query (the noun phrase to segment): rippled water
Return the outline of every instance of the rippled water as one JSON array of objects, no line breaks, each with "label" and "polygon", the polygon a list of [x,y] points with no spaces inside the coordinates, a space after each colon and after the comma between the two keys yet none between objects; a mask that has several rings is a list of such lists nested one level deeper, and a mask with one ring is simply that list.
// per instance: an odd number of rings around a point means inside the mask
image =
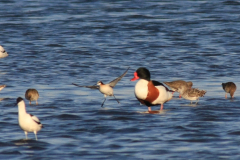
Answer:
[{"label": "rippled water", "polygon": [[[209,1],[190,1],[185,0],[173,1],[83,1],[76,0],[66,1],[44,0],[40,1],[24,0],[6,0],[0,2],[1,7],[0,14],[0,43],[8,53],[8,57],[0,60],[0,68],[1,84],[8,85],[0,93],[1,99],[0,131],[0,159],[60,159],[173,159],[240,159],[240,129],[240,96],[237,89],[234,100],[226,99],[220,83],[232,81],[240,87],[239,73],[240,19],[239,15],[240,1],[215,0]],[[148,110],[145,106],[139,104],[134,95],[134,86],[136,82],[130,82],[135,70],[142,65],[151,71],[152,79],[160,81],[171,81],[179,79],[193,81],[194,87],[208,91],[205,97],[201,98],[198,105],[190,105],[190,101],[177,98],[178,94],[174,94],[175,98],[164,105],[164,111],[160,114],[151,115],[139,113]],[[35,141],[34,134],[30,133],[29,140],[25,140],[24,132],[18,127],[18,109],[15,103],[18,96],[24,97],[25,91],[29,88],[36,88],[40,93],[39,105],[30,105],[26,102],[28,111],[39,118],[45,127],[38,134],[39,141]],[[70,83],[76,83],[82,85],[93,85],[99,80],[107,83],[123,73],[127,67],[131,67],[128,73],[115,87],[115,95],[121,103],[117,103],[112,97],[107,99],[104,109],[100,107],[104,97],[99,91],[76,87]],[[161,106],[157,106],[152,108],[156,110]]]}]

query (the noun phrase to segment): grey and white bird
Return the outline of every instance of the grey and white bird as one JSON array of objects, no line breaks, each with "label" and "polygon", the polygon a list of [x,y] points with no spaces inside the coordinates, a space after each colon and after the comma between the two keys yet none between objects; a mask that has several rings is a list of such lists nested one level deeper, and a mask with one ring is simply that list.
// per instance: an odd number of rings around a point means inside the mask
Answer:
[{"label": "grey and white bird", "polygon": [[25,94],[25,97],[28,101],[29,99],[29,104],[31,104],[31,101],[36,101],[37,106],[38,104],[38,102],[37,101],[39,97],[39,94],[37,90],[35,89],[28,89]]},{"label": "grey and white bird", "polygon": [[93,89],[99,89],[99,91],[103,94],[104,94],[105,99],[104,100],[102,104],[101,105],[102,108],[106,100],[107,95],[108,96],[113,96],[118,103],[120,103],[116,98],[113,92],[113,89],[120,80],[126,75],[128,70],[129,70],[130,66],[122,75],[108,83],[109,84],[105,84],[101,81],[98,81],[96,85],[90,86],[83,86],[73,83],[72,84],[79,87],[83,87]]},{"label": "grey and white bird", "polygon": [[8,56],[8,54],[2,46],[0,44],[0,58],[4,58]]},{"label": "grey and white bird", "polygon": [[37,132],[41,130],[43,127],[43,126],[37,117],[31,114],[29,114],[26,112],[26,108],[25,103],[23,99],[24,98],[19,97],[17,98],[18,112],[18,120],[20,128],[24,131],[26,138],[27,139],[28,139],[27,136],[28,132],[34,132],[36,140],[37,140]]},{"label": "grey and white bird", "polygon": [[235,84],[236,83],[230,82],[226,82],[228,83],[222,83],[223,90],[226,92],[225,94],[225,98],[227,98],[227,93],[230,93],[231,98],[233,98],[235,92],[237,88]]}]

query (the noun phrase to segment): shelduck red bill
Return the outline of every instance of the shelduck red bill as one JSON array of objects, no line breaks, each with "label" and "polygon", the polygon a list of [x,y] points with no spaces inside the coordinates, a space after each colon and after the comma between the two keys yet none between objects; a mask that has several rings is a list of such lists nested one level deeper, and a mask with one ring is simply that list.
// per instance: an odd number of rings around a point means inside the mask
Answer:
[{"label": "shelduck red bill", "polygon": [[134,81],[139,79],[138,74],[137,76],[137,72],[134,72],[134,78],[131,79],[131,81]]}]

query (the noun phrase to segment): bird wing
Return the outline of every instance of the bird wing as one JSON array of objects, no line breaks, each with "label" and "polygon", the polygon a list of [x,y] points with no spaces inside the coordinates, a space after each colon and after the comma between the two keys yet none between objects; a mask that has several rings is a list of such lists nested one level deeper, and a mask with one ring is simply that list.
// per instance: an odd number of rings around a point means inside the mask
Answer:
[{"label": "bird wing", "polygon": [[164,83],[171,88],[176,89],[176,90],[181,86],[186,84],[188,82],[186,82],[182,80],[175,80],[177,81],[167,82],[162,82]]},{"label": "bird wing", "polygon": [[99,86],[94,85],[92,86],[83,86],[73,83],[72,84],[79,87],[83,87],[93,89],[99,89]]},{"label": "bird wing", "polygon": [[198,88],[192,88],[187,90],[190,90],[188,92],[188,96],[191,97],[197,97],[195,96],[199,97],[203,97],[205,95],[206,91],[197,89]]},{"label": "bird wing", "polygon": [[7,86],[5,85],[0,85],[0,91]]},{"label": "bird wing", "polygon": [[163,84],[157,81],[153,80],[152,79],[152,84],[153,82],[154,86],[161,86],[165,87],[166,91],[173,92],[175,91],[170,90]]},{"label": "bird wing", "polygon": [[115,79],[108,84],[113,88],[114,86],[115,88],[115,86],[118,82],[119,81],[125,76],[130,67],[121,75],[121,76]]},{"label": "bird wing", "polygon": [[34,121],[38,124],[40,125],[41,123],[39,119],[35,116],[31,114],[30,115],[33,120]]},{"label": "bird wing", "polygon": [[173,82],[162,82],[172,89],[177,90],[178,88],[179,87],[173,84],[171,83]]}]

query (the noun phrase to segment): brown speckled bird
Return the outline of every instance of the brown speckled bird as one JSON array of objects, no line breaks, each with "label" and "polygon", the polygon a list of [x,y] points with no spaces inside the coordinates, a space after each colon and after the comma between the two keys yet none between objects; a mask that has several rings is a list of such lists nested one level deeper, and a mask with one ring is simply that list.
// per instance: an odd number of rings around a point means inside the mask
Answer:
[{"label": "brown speckled bird", "polygon": [[178,91],[182,96],[183,98],[191,101],[191,105],[193,100],[197,100],[196,105],[199,100],[199,97],[203,97],[206,93],[206,91],[204,90],[200,90],[196,88],[188,88],[184,86],[180,86],[178,90]]},{"label": "brown speckled bird", "polygon": [[234,94],[234,92],[235,92],[237,88],[235,84],[232,82],[228,82],[226,83],[222,83],[223,90],[226,92],[225,94],[225,98],[227,98],[227,93],[230,93],[231,98],[233,98]]},{"label": "brown speckled bird", "polygon": [[[169,88],[170,86],[170,89],[174,91],[179,92],[179,91],[178,90],[180,86],[186,86],[183,88],[187,87],[191,88],[193,85],[194,84],[190,81],[188,82],[181,80],[175,80],[177,81],[167,82],[162,82],[165,83]],[[181,98],[181,94],[179,93],[179,98]]]},{"label": "brown speckled bird", "polygon": [[37,99],[38,101],[39,95],[39,94],[37,90],[35,89],[28,89],[25,94],[25,97],[28,101],[29,99],[29,104],[31,104],[31,101],[36,101],[36,104],[38,104]]}]

